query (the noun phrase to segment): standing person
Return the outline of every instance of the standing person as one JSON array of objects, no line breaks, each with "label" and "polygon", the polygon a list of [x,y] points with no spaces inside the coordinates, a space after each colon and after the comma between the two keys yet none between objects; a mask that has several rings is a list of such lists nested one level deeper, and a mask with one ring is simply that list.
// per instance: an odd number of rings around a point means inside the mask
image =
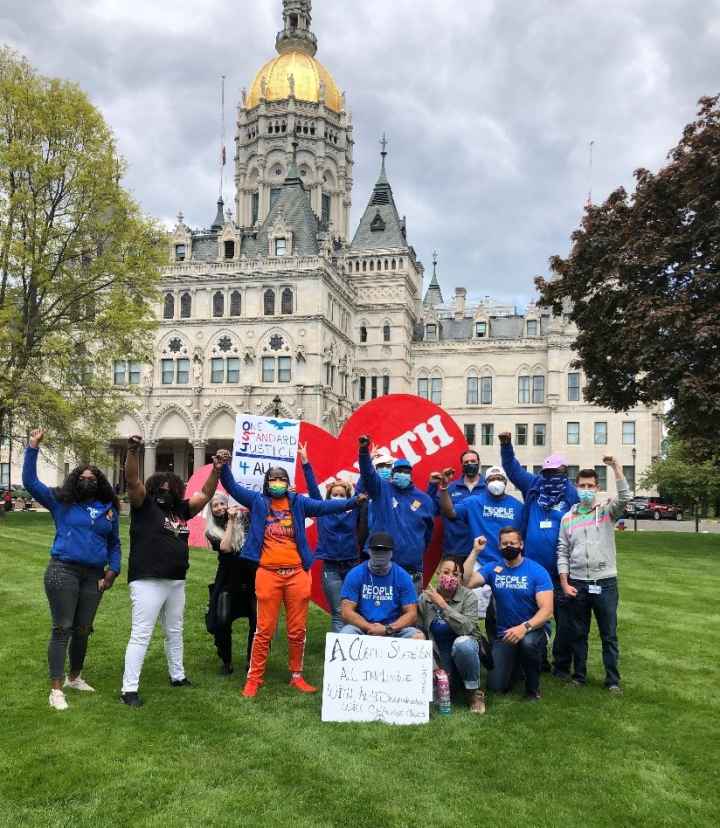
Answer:
[{"label": "standing person", "polygon": [[617,617],[618,597],[615,534],[615,522],[630,499],[630,490],[619,463],[613,456],[605,456],[602,461],[613,469],[616,482],[617,496],[612,500],[600,502],[597,474],[593,469],[582,470],[577,474],[576,483],[580,500],[562,519],[558,546],[558,566],[560,582],[567,600],[573,625],[572,648],[574,663],[573,682],[583,686],[587,680],[587,657],[591,615],[595,616],[602,643],[602,654],[605,671],[605,686],[611,692],[620,694],[619,653],[617,635]]},{"label": "standing person", "polygon": [[[502,465],[510,480],[522,493],[524,500],[524,508],[519,525],[527,552],[527,556],[541,564],[551,576],[554,592],[555,634],[552,650],[553,660],[552,671],[558,678],[569,679],[571,659],[570,640],[571,634],[571,622],[567,607],[567,601],[560,584],[557,566],[557,547],[561,518],[578,500],[577,490],[567,476],[567,461],[561,454],[553,454],[545,458],[541,474],[533,475],[525,470],[515,457],[509,432],[500,433]],[[549,669],[546,654],[544,658],[544,669]]]},{"label": "standing person", "polygon": [[485,714],[485,696],[480,687],[480,644],[478,599],[474,592],[462,585],[462,571],[456,556],[446,556],[440,562],[438,569],[438,589],[429,586],[423,591],[418,603],[418,626],[433,645],[435,663],[449,676],[461,680],[465,688],[468,706],[472,713]]},{"label": "standing person", "polygon": [[[322,578],[323,590],[331,612],[331,631],[337,633],[342,628],[343,622],[340,608],[341,602],[340,595],[344,579],[348,572],[359,563],[358,538],[358,524],[360,509],[350,509],[343,513],[319,517],[317,521],[318,529],[318,541],[315,558],[323,561],[323,571]],[[308,459],[307,444],[303,444],[298,450],[310,497],[317,500],[323,499],[314,474]],[[347,500],[352,497],[352,485],[341,480],[331,480],[326,486],[326,500]]]},{"label": "standing person", "polygon": [[256,565],[239,557],[246,534],[246,514],[237,507],[228,507],[228,496],[217,491],[211,501],[206,527],[205,536],[211,548],[218,553],[218,565],[210,598],[208,613],[208,628],[212,631],[218,655],[222,661],[222,674],[231,675],[234,671],[232,660],[232,626],[234,619],[248,618],[248,631],[246,657],[246,673],[249,668],[250,658],[256,625],[256,607],[255,584]]},{"label": "standing person", "polygon": [[147,650],[158,618],[163,626],[165,635],[165,649],[171,686],[182,687],[192,685],[186,676],[183,661],[183,633],[186,573],[189,567],[189,529],[186,523],[202,510],[214,494],[218,480],[218,462],[214,460],[214,466],[200,493],[185,499],[185,484],[179,476],[171,472],[157,472],[143,483],[140,478],[138,454],[143,442],[140,436],[131,436],[128,440],[125,475],[131,512],[128,578],[132,610],[132,629],[126,650],[121,699],[128,706],[139,707],[143,703],[138,693],[140,677]]},{"label": "standing person", "polygon": [[472,547],[475,536],[465,521],[456,521],[443,512],[440,503],[440,492],[444,486],[452,504],[456,506],[475,497],[481,496],[486,492],[487,476],[483,480],[479,453],[474,449],[469,449],[460,456],[462,476],[450,482],[437,473],[431,474],[427,493],[434,501],[443,516],[443,532],[442,545],[443,555],[457,558],[461,567]]},{"label": "standing person", "polygon": [[393,538],[396,562],[410,574],[418,595],[422,592],[424,555],[432,536],[436,507],[429,495],[421,491],[412,482],[412,467],[408,460],[403,458],[394,461],[390,477],[386,480],[373,465],[369,450],[370,438],[362,435],[359,439],[359,464],[362,486],[370,497],[369,522],[369,533],[386,532]]},{"label": "standing person", "polygon": [[[68,706],[63,687],[86,692],[95,691],[81,676],[96,612],[104,592],[111,588],[121,568],[121,548],[119,536],[119,504],[105,475],[95,466],[83,463],[70,473],[60,488],[51,489],[38,480],[37,459],[44,432],[41,428],[32,431],[25,453],[22,476],[23,485],[52,515],[56,531],[44,580],[45,589],[52,619],[52,632],[48,647],[50,685],[49,706],[57,710],[66,710]],[[63,681],[68,644],[69,648],[69,672]]]},{"label": "standing person", "polygon": [[401,567],[392,562],[394,541],[388,533],[379,532],[371,535],[368,541],[368,559],[351,570],[344,581],[341,594],[344,625],[339,634],[405,638],[423,640],[425,635],[415,626],[417,616],[417,597],[415,587],[408,573]]},{"label": "standing person", "polygon": [[[525,696],[528,701],[540,700],[540,678],[546,634],[543,627],[553,614],[553,588],[551,579],[544,567],[523,555],[523,543],[520,531],[513,527],[505,527],[500,530],[499,544],[504,560],[503,564],[488,563],[477,573],[472,574],[471,583],[487,584],[491,587],[496,604],[497,630],[492,645],[493,668],[488,674],[488,689],[505,693],[511,688],[513,674],[518,664],[522,667],[525,678]],[[473,570],[475,561],[482,552],[487,542],[485,537],[477,537],[472,552],[465,564],[466,572]]]},{"label": "standing person", "polygon": [[282,603],[286,611],[290,686],[303,693],[314,693],[318,689],[306,682],[303,676],[303,666],[308,607],[311,593],[311,577],[309,572],[314,558],[306,540],[305,518],[342,513],[357,505],[359,498],[324,501],[298,495],[289,491],[290,481],[287,471],[280,467],[268,469],[264,477],[262,493],[252,491],[235,482],[228,464],[230,457],[229,452],[218,452],[218,460],[222,462],[221,483],[231,497],[250,510],[250,525],[241,557],[259,563],[255,584],[257,600],[257,627],[252,649],[250,668],[243,692],[245,698],[254,698],[263,682],[271,640],[275,632]]}]

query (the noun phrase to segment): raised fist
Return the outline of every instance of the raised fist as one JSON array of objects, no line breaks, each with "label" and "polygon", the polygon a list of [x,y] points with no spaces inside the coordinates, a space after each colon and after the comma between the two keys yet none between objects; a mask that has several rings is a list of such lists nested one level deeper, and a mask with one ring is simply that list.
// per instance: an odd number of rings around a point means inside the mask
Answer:
[{"label": "raised fist", "polygon": [[231,454],[228,450],[224,449],[219,449],[216,453],[212,458],[213,465],[215,469],[219,471],[223,466],[231,462]]},{"label": "raised fist", "polygon": [[487,541],[486,537],[481,535],[474,539],[473,547],[473,551],[481,552],[487,545]]},{"label": "raised fist", "polygon": [[368,495],[365,493],[360,493],[356,495],[356,501],[358,504],[362,504],[368,501],[369,499]]},{"label": "raised fist", "polygon": [[368,448],[370,444],[370,437],[366,435],[361,435],[358,440],[359,447],[362,449]]},{"label": "raised fist", "polygon": [[603,463],[608,466],[612,467],[616,465],[617,461],[614,457],[615,456],[607,455],[603,457]]},{"label": "raised fist", "polygon": [[435,471],[430,474],[429,479],[429,483],[439,486],[443,483],[443,476],[441,472]]},{"label": "raised fist", "polygon": [[450,483],[455,477],[455,469],[450,467],[443,469],[442,476],[443,480],[446,485]]},{"label": "raised fist", "polygon": [[143,438],[138,435],[133,435],[128,438],[127,445],[128,451],[132,453],[137,453],[143,445]]},{"label": "raised fist", "polygon": [[507,445],[511,444],[512,438],[511,432],[506,431],[499,434],[499,440],[501,445]]},{"label": "raised fist", "polygon": [[30,434],[29,441],[30,447],[37,448],[42,441],[44,437],[45,432],[43,428],[34,429]]}]

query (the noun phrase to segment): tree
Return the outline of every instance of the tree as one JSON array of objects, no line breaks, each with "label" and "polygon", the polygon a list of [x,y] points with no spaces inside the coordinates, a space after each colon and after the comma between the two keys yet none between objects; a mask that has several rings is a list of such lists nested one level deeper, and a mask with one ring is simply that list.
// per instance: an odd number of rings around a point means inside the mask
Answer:
[{"label": "tree", "polygon": [[720,466],[717,456],[698,463],[682,442],[671,438],[666,456],[654,461],[641,480],[641,486],[646,489],[656,487],[662,495],[670,497],[674,503],[699,505],[703,504],[705,511],[708,503],[717,503],[720,499]]},{"label": "tree", "polygon": [[0,434],[6,433],[9,423],[44,426],[62,444],[87,457],[96,456],[110,437],[122,409],[128,407],[128,390],[112,386],[111,365],[115,358],[140,361],[150,358],[154,323],[152,307],[165,248],[157,225],[145,217],[119,183],[125,166],[118,156],[113,135],[100,114],[76,85],[42,76],[12,50],[0,48]]},{"label": "tree", "polygon": [[552,280],[536,279],[542,303],[568,315],[580,331],[573,345],[588,379],[585,395],[590,402],[619,411],[664,400],[673,401],[667,424],[696,460],[711,457],[720,439],[720,109],[719,96],[700,99],[698,118],[687,126],[678,145],[669,153],[667,165],[655,174],[643,169],[636,170],[636,189],[632,197],[620,187],[601,205],[588,205],[568,258],[551,258]]}]

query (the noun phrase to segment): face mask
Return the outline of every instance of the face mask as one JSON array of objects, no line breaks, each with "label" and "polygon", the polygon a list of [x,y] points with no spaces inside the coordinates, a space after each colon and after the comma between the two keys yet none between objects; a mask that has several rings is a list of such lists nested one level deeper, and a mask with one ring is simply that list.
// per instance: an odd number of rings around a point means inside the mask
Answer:
[{"label": "face mask", "polygon": [[409,473],[398,472],[392,476],[392,481],[399,489],[405,489],[409,487],[411,483],[411,474]]},{"label": "face mask", "polygon": [[343,496],[345,495],[332,495],[331,498],[331,500],[342,500],[347,499]]},{"label": "face mask", "polygon": [[156,495],[154,499],[159,508],[165,511],[169,510],[171,508],[173,501],[172,495],[168,492],[161,492]]},{"label": "face mask", "polygon": [[454,595],[459,586],[459,578],[454,575],[442,575],[439,579],[439,588],[448,595]]},{"label": "face mask", "polygon": [[221,525],[224,526],[227,524],[228,520],[228,516],[227,512],[221,515],[215,515],[214,517],[216,522]]},{"label": "face mask", "polygon": [[391,475],[391,469],[387,467],[382,467],[377,469],[377,473],[380,478],[386,480],[390,479]]},{"label": "face mask", "polygon": [[480,470],[480,466],[475,463],[465,463],[463,466],[463,470],[464,474],[468,477],[473,478],[477,476]]},{"label": "face mask", "polygon": [[97,493],[98,489],[98,485],[96,480],[86,479],[79,479],[77,485],[77,490],[81,497],[87,499],[94,497]]},{"label": "face mask", "polygon": [[581,505],[588,508],[592,505],[595,499],[595,492],[591,490],[583,489],[578,490],[578,495]]},{"label": "face mask", "polygon": [[522,551],[520,546],[508,546],[501,548],[501,552],[503,557],[506,561],[510,562],[514,560],[520,555]]},{"label": "face mask", "polygon": [[269,492],[272,498],[279,498],[284,497],[287,493],[288,488],[287,483],[270,483],[268,487]]},{"label": "face mask", "polygon": [[487,488],[491,494],[497,497],[503,495],[506,489],[506,482],[498,480],[493,480],[487,484]]},{"label": "face mask", "polygon": [[389,574],[391,566],[392,550],[378,549],[369,548],[369,560],[368,565],[372,574],[382,576]]}]

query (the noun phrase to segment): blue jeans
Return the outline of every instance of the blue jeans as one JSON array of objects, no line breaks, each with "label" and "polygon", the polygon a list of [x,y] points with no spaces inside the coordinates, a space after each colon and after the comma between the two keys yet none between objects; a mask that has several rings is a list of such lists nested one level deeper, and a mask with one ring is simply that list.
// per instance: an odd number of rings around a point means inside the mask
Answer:
[{"label": "blue jeans", "polygon": [[438,652],[440,664],[449,676],[457,673],[465,688],[469,690],[475,690],[479,688],[480,667],[479,650],[479,643],[474,637],[464,636],[458,636],[452,641],[440,639],[435,640]]},{"label": "blue jeans", "polygon": [[[587,663],[588,643],[592,614],[595,616],[602,644],[602,656],[606,674],[605,686],[619,685],[620,679],[618,667],[619,653],[617,634],[617,621],[618,595],[617,578],[613,577],[592,582],[581,581],[570,578],[568,583],[577,589],[577,597],[567,599],[572,622],[572,651],[574,662],[573,678],[580,683],[585,683],[587,679]],[[591,594],[588,589],[591,583],[597,584],[602,590],[601,595]]]},{"label": "blue jeans", "polygon": [[540,677],[543,655],[546,645],[546,637],[544,629],[538,629],[527,633],[519,644],[514,645],[497,638],[493,641],[492,648],[494,667],[488,674],[488,689],[497,692],[506,692],[511,689],[513,674],[518,664],[522,669],[525,676],[525,689],[528,694],[539,692]]},{"label": "blue jeans", "polygon": [[323,591],[331,611],[331,630],[335,633],[339,633],[344,624],[340,611],[341,601],[340,597],[343,583],[347,572],[356,565],[357,561],[346,562],[324,561],[322,579]]},{"label": "blue jeans", "polygon": [[[413,638],[420,631],[414,627],[406,627],[400,630],[397,630],[393,637],[405,639]],[[340,629],[339,633],[343,635],[365,635],[365,633],[359,628],[353,625],[347,624]]]}]

